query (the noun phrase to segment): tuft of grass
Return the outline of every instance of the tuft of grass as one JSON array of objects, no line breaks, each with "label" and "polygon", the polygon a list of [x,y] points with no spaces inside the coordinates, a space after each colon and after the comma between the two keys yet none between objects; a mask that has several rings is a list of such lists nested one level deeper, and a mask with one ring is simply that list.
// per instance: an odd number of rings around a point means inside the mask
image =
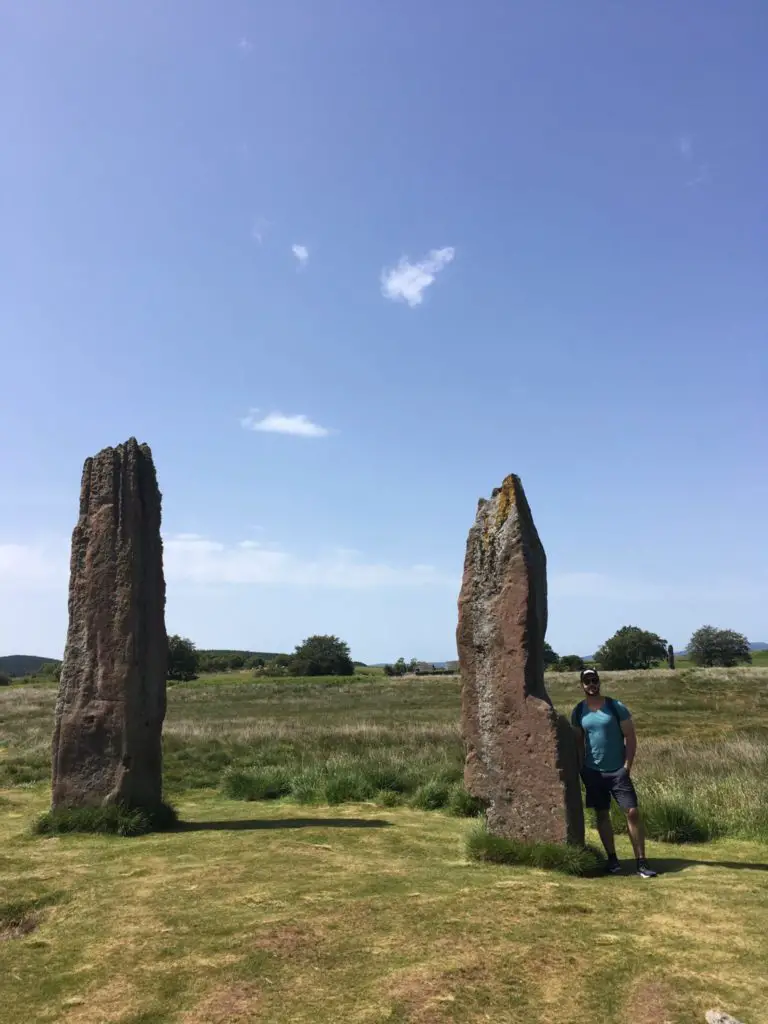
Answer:
[{"label": "tuft of grass", "polygon": [[646,835],[651,839],[667,843],[679,844],[704,842],[713,837],[707,823],[699,819],[694,811],[688,806],[678,801],[655,798],[646,803],[644,818]]},{"label": "tuft of grass", "polygon": [[446,806],[448,813],[456,817],[467,817],[465,818],[478,817],[484,810],[484,802],[472,796],[466,791],[462,785],[456,784],[451,789]]},{"label": "tuft of grass", "polygon": [[394,807],[399,806],[402,802],[402,798],[400,794],[392,790],[382,789],[376,795],[375,800],[377,804],[386,807]]},{"label": "tuft of grass", "polygon": [[531,843],[499,837],[490,833],[484,823],[479,823],[469,831],[466,843],[466,851],[470,859],[486,862],[523,865],[580,876],[594,872],[600,867],[603,857],[593,848],[564,844],[537,842]]},{"label": "tuft of grass", "polygon": [[411,806],[424,810],[437,810],[443,808],[448,804],[451,793],[450,785],[438,779],[432,779],[417,788],[411,800]]},{"label": "tuft of grass", "polygon": [[225,772],[222,781],[222,792],[231,798],[249,801],[262,800],[274,800],[289,795],[292,790],[292,780],[288,771],[278,765],[265,765],[242,769],[233,768]]},{"label": "tuft of grass", "polygon": [[374,794],[375,790],[369,777],[361,770],[339,768],[326,777],[324,787],[324,796],[327,803],[333,805],[349,802],[361,802],[370,799]]},{"label": "tuft of grass", "polygon": [[119,835],[125,837],[137,836],[159,831],[169,831],[177,825],[178,818],[174,808],[165,803],[153,808],[129,807],[122,804],[111,804],[105,806],[64,808],[49,811],[38,818],[32,827],[33,834],[50,837],[71,833],[94,833]]}]

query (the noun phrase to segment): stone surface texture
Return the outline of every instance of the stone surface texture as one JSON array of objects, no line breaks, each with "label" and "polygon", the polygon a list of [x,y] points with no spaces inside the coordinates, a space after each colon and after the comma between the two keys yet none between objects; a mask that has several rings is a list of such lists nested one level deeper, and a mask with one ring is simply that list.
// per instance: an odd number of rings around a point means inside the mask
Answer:
[{"label": "stone surface texture", "polygon": [[569,721],[555,712],[545,688],[543,647],[547,623],[546,557],[519,477],[510,474],[488,500],[480,499],[475,522],[469,533],[459,605],[457,636],[462,686],[462,730],[466,746],[465,785],[469,792],[487,803],[487,823],[491,832],[502,837],[526,840],[584,843],[584,822],[575,738]]},{"label": "stone surface texture", "polygon": [[85,462],[82,478],[79,518],[72,537],[69,595],[69,627],[56,707],[53,743],[53,809],[120,802],[133,807],[158,807],[162,798],[162,763],[161,736],[166,707],[167,641],[164,618],[165,600],[161,534],[161,498],[150,448],[133,439],[115,448],[107,448]]},{"label": "stone surface texture", "polygon": [[708,1024],[741,1024],[743,1023],[726,1013],[716,1010],[710,1010],[706,1012],[705,1018]]}]

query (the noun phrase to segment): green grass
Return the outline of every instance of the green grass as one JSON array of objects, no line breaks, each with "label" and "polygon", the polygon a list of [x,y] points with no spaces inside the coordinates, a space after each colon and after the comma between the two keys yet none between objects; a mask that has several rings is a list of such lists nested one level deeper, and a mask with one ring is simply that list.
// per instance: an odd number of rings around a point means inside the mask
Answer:
[{"label": "green grass", "polygon": [[[302,809],[279,801],[245,805],[213,792],[186,793],[178,807],[186,827],[121,843],[110,836],[78,835],[47,843],[29,836],[28,825],[48,799],[43,789],[7,790],[10,807],[0,818],[0,888],[3,902],[36,918],[33,929],[2,942],[1,1024],[43,1021],[179,1024],[215,1024],[254,1020],[324,1024],[351,1021],[475,1024],[489,1020],[560,1024],[588,1018],[609,1024],[703,1021],[705,1009],[719,1004],[744,1021],[768,1020],[768,991],[765,986],[765,921],[768,910],[768,850],[759,844],[729,840],[683,847],[651,845],[650,855],[665,872],[650,884],[634,877],[611,878],[568,875],[539,852],[546,869],[467,856],[467,843],[477,823],[403,807],[385,809],[364,805]],[[619,838],[620,857],[631,859],[628,841]]]},{"label": "green grass", "polygon": [[[611,1024],[632,1020],[688,1024],[718,1004],[745,1021],[768,1020],[764,946],[768,885],[767,809],[768,671],[757,668],[719,672],[684,671],[605,676],[605,687],[633,709],[641,742],[635,775],[648,825],[650,858],[664,872],[655,880],[591,877],[583,851],[498,845],[472,817],[480,807],[461,788],[458,682],[452,678],[389,680],[372,672],[347,681],[254,681],[242,678],[178,685],[170,690],[165,742],[166,790],[184,824],[122,842],[105,833],[34,837],[29,826],[46,810],[54,688],[34,684],[0,690],[0,846],[0,954],[3,971],[0,1024],[41,1021],[194,1024],[256,1020],[275,1022],[464,1022],[528,1020],[533,1024],[565,1024],[587,1017]],[[554,677],[548,684],[558,708],[569,711],[581,694],[575,677]],[[619,855],[631,861],[628,839],[618,836]]]},{"label": "green grass", "polygon": [[154,831],[167,831],[178,825],[175,809],[166,803],[154,808],[127,807],[118,803],[105,806],[66,808],[47,811],[37,819],[32,828],[33,833],[42,836],[58,836],[70,833],[92,833],[111,834],[126,837],[144,835]]},{"label": "green grass", "polygon": [[565,844],[541,842],[526,842],[503,838],[490,833],[484,824],[479,823],[468,833],[466,845],[467,854],[471,859],[499,864],[522,865],[580,876],[596,872],[604,862],[604,857],[592,847],[579,847]]},{"label": "green grass", "polygon": [[[265,795],[310,804],[376,799],[388,804],[418,802],[446,807],[462,775],[463,749],[459,729],[459,681],[450,677],[392,680],[368,670],[352,679],[253,681],[246,674],[178,685],[170,690],[164,742],[166,791],[172,801],[190,790],[221,787],[231,775],[280,777],[282,792]],[[636,720],[640,743],[634,776],[649,823],[669,806],[683,806],[696,825],[691,834],[768,840],[768,670],[757,668],[727,670],[690,670],[605,674],[605,689],[628,703]],[[49,779],[52,718],[55,688],[28,685],[0,690],[0,766],[0,787],[38,784]],[[581,696],[577,676],[552,674],[547,682],[558,709],[568,712]],[[251,795],[241,797],[255,800],[259,783],[249,783]]]}]

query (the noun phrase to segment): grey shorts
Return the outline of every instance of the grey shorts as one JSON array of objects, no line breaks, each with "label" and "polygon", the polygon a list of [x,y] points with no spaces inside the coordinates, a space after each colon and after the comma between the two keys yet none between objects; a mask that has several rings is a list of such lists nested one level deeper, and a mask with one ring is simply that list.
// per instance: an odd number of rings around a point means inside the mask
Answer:
[{"label": "grey shorts", "polygon": [[634,785],[628,772],[623,767],[615,772],[600,772],[594,769],[585,767],[582,771],[581,775],[586,791],[586,804],[587,808],[603,811],[609,809],[612,796],[621,808],[626,811],[638,807],[638,800]]}]

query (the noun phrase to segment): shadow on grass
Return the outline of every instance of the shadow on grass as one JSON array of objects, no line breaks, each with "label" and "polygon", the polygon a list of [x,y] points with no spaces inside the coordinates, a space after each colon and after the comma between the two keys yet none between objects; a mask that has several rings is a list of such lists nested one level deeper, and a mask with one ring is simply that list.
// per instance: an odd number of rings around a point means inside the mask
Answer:
[{"label": "shadow on grass", "polygon": [[651,856],[649,859],[653,868],[661,874],[676,873],[694,867],[702,866],[732,870],[738,870],[743,869],[757,871],[768,872],[768,864],[737,861],[721,861],[715,860],[709,861],[678,858],[659,858]]},{"label": "shadow on grass", "polygon": [[174,831],[179,832],[212,831],[240,831],[282,829],[320,828],[384,828],[391,827],[391,822],[379,819],[335,818],[309,818],[259,819],[191,822],[187,821],[178,822]]}]

